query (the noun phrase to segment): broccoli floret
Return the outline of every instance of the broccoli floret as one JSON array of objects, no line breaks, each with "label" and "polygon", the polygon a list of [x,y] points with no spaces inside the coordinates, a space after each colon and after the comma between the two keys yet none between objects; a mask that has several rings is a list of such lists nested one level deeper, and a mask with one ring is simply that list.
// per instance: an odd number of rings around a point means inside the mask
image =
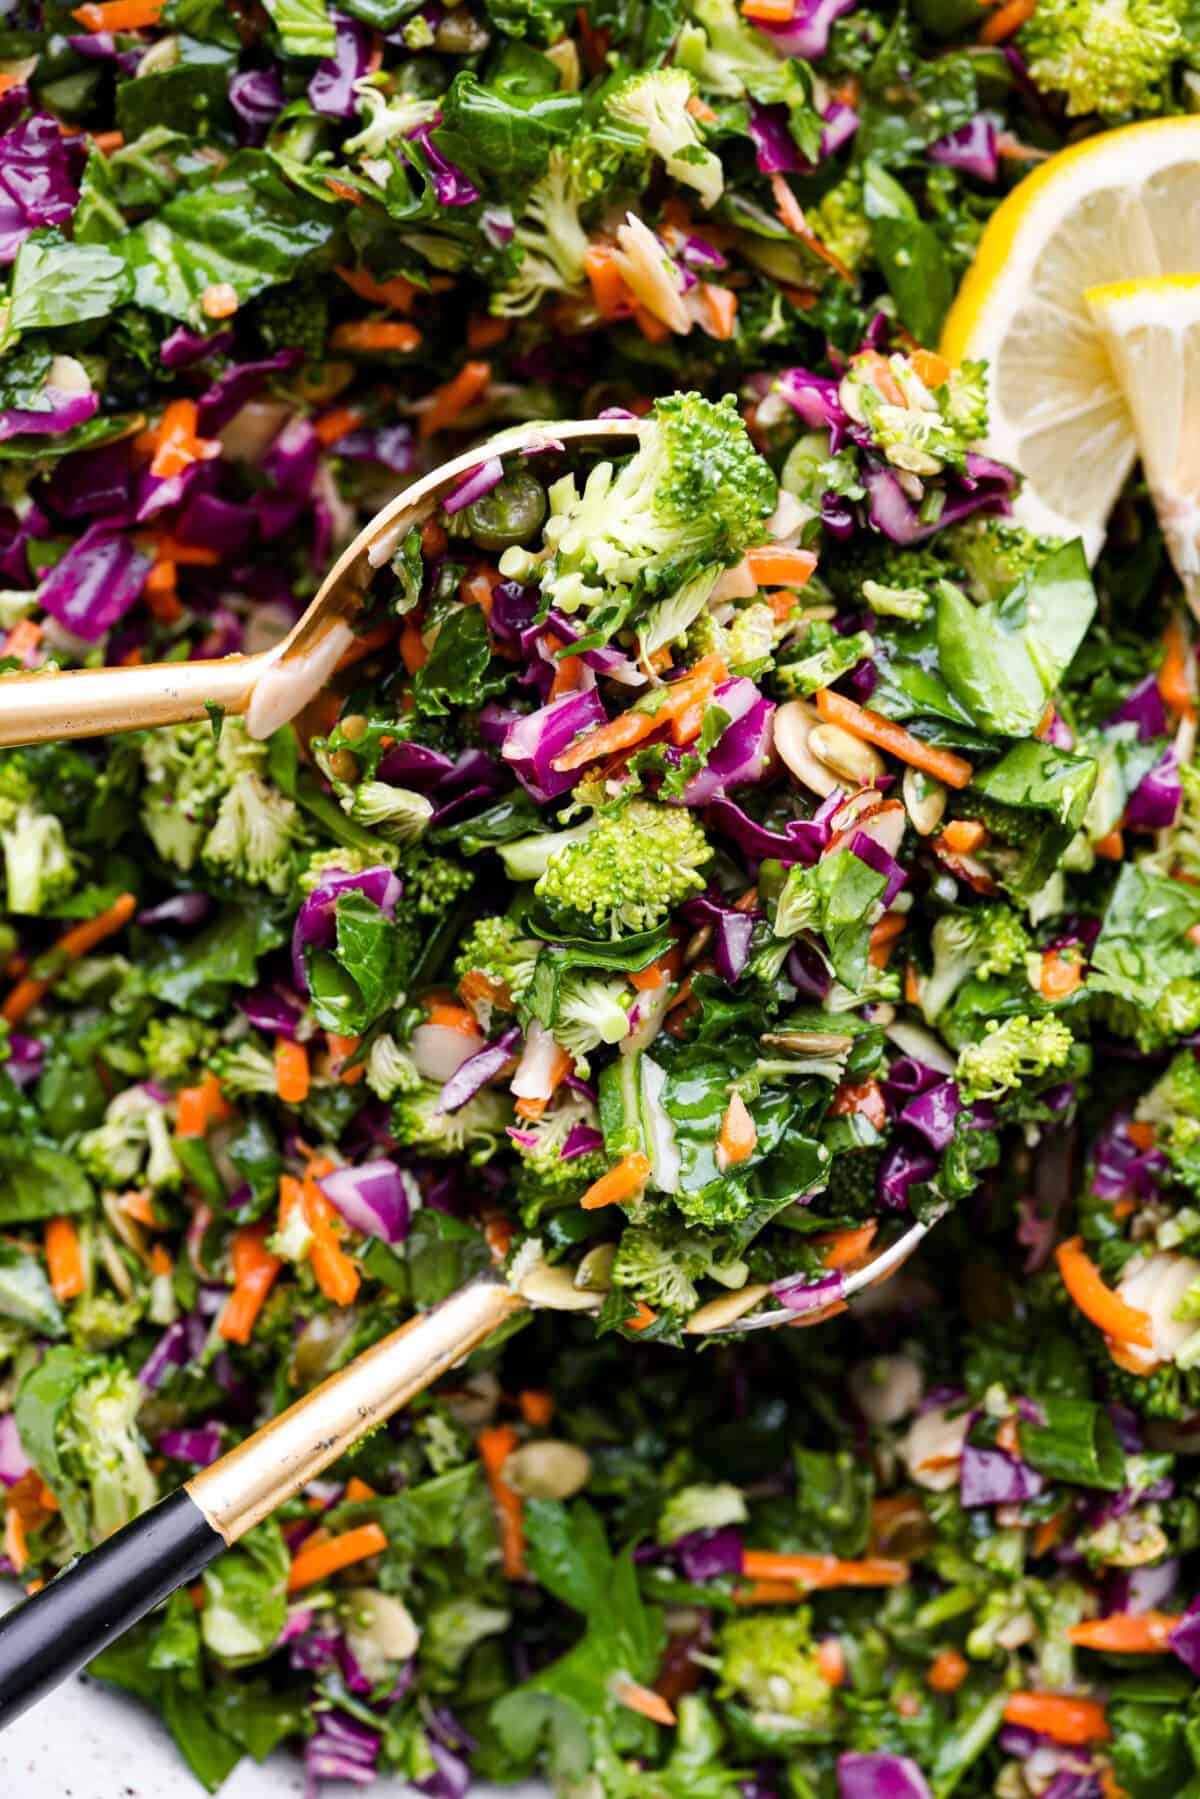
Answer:
[{"label": "broccoli floret", "polygon": [[717,1529],[746,1522],[748,1514],[745,1498],[738,1487],[730,1483],[696,1483],[679,1489],[670,1495],[662,1509],[656,1534],[659,1542],[669,1543],[697,1531]]},{"label": "broccoli floret", "polygon": [[1145,865],[1164,875],[1176,874],[1200,883],[1200,764],[1189,760],[1179,766],[1179,773],[1182,789],[1182,803],[1176,824],[1167,835],[1164,849],[1144,858]]},{"label": "broccoli floret", "polygon": [[343,150],[350,155],[372,160],[386,156],[389,144],[408,138],[413,131],[438,116],[438,104],[435,100],[418,98],[409,92],[400,92],[390,97],[369,82],[361,81],[354,85],[359,116],[365,116],[364,128],[343,144]]},{"label": "broccoli floret", "polygon": [[29,1445],[57,1499],[74,1549],[81,1550],[101,1541],[156,1501],[157,1488],[138,1436],[136,1418],[146,1394],[134,1375],[120,1362],[61,1346],[52,1348],[22,1382],[14,1409],[22,1442]]},{"label": "broccoli floret", "polygon": [[360,873],[367,868],[378,864],[378,858],[359,850],[341,847],[312,853],[299,871],[297,884],[302,893],[311,893],[319,886],[326,875],[332,872]]},{"label": "broccoli floret", "polygon": [[948,424],[966,441],[972,441],[986,434],[988,418],[987,365],[981,361],[966,361],[953,369],[943,386],[935,391]]},{"label": "broccoli floret", "polygon": [[853,604],[863,604],[866,583],[897,593],[928,595],[939,580],[955,577],[958,573],[957,565],[944,559],[945,544],[952,534],[948,531],[938,535],[935,546],[900,548],[882,536],[862,533],[822,561],[821,574],[838,598]]},{"label": "broccoli floret", "polygon": [[1200,979],[1180,976],[1165,985],[1152,1009],[1145,1009],[1126,999],[1115,995],[1097,994],[1092,1001],[1094,1020],[1117,1036],[1134,1039],[1142,1053],[1151,1054],[1174,1045],[1181,1036],[1188,1036],[1200,1029]]},{"label": "broccoli floret", "polygon": [[372,830],[378,830],[395,842],[416,843],[428,828],[434,812],[433,803],[425,795],[380,781],[365,781],[341,795],[340,804],[350,817]]},{"label": "broccoli floret", "polygon": [[695,92],[692,80],[683,67],[666,67],[639,71],[625,80],[607,99],[607,108],[622,124],[644,129],[650,149],[664,161],[667,174],[680,184],[695,189],[704,207],[713,207],[723,191],[723,169],[719,157],[705,148],[699,124],[687,107]]},{"label": "broccoli floret", "polygon": [[506,915],[492,915],[477,918],[464,940],[454,963],[455,980],[460,983],[470,972],[484,974],[496,989],[496,1003],[518,1000],[532,980],[537,957],[542,947],[538,940],[523,936],[512,919]]},{"label": "broccoli floret", "polygon": [[503,316],[521,316],[533,310],[547,293],[577,290],[583,285],[589,240],[578,213],[590,196],[590,186],[578,145],[571,150],[557,149],[551,152],[544,173],[531,188],[514,231],[514,242],[521,250],[521,263],[508,283],[491,297],[490,311]]},{"label": "broccoli floret", "polygon": [[873,354],[854,357],[838,388],[842,403],[857,423],[864,425],[889,461],[901,470],[920,476],[938,475],[946,465],[962,469],[970,445],[987,427],[986,391],[979,365],[967,364],[967,372],[931,390],[919,373],[911,357],[895,352],[887,358],[887,393],[881,392],[878,358]]},{"label": "broccoli floret", "polygon": [[17,915],[38,915],[63,898],[74,887],[76,875],[62,823],[56,815],[40,811],[34,805],[23,805],[1,833],[7,890],[7,909]]},{"label": "broccoli floret", "polygon": [[1032,574],[1045,557],[1064,543],[1062,538],[1035,534],[1007,520],[984,516],[975,516],[947,530],[939,540],[939,550],[953,559],[962,571],[962,583],[976,602],[984,603],[1002,598],[1019,581]]},{"label": "broccoli floret", "polygon": [[424,846],[416,845],[406,851],[397,871],[402,877],[404,892],[397,909],[397,920],[401,921],[407,914],[421,918],[440,917],[474,885],[475,872],[462,863],[426,850]]},{"label": "broccoli floret", "polygon": [[142,1315],[142,1303],[137,1294],[123,1300],[111,1293],[84,1294],[72,1308],[70,1315],[70,1329],[72,1340],[81,1348],[97,1351],[113,1349],[127,1340],[136,1328]]},{"label": "broccoli floret", "polygon": [[252,310],[253,321],[267,349],[271,351],[300,348],[307,362],[319,362],[324,355],[329,322],[329,290],[327,284],[293,279],[284,285],[271,288],[254,302]]},{"label": "broccoli floret", "polygon": [[590,622],[607,636],[628,618],[638,601],[672,594],[704,569],[730,564],[763,535],[763,522],[775,508],[777,491],[774,474],[750,442],[732,395],[717,403],[692,392],[663,397],[639,427],[640,448],[618,471],[607,461],[592,469],[581,496],[572,477],[565,477],[550,490],[552,512],[544,533],[554,552],[543,573],[541,587],[551,602],[569,613],[598,608],[602,616]]},{"label": "broccoli floret", "polygon": [[185,871],[191,869],[216,818],[222,799],[241,774],[261,772],[267,756],[266,745],[250,739],[241,720],[227,718],[217,739],[207,721],[147,732],[141,742],[141,758],[147,785],[142,798],[142,821],[160,857]]},{"label": "broccoli floret", "polygon": [[1025,1080],[1037,1080],[1053,1069],[1062,1067],[1070,1057],[1074,1039],[1068,1027],[1059,1019],[1049,1014],[1033,1019],[1020,1014],[1000,1022],[988,1021],[983,1039],[961,1049],[955,1073],[964,1100],[969,1103],[982,1099],[996,1099]]},{"label": "broccoli floret", "polygon": [[83,1134],[78,1143],[78,1153],[85,1167],[100,1183],[116,1189],[144,1183],[156,1191],[177,1189],[181,1184],[183,1172],[174,1151],[170,1125],[164,1107],[145,1086],[134,1086],[117,1095],[107,1106],[103,1125]]},{"label": "broccoli floret", "polygon": [[226,1095],[236,1098],[257,1094],[274,1095],[277,1091],[278,1081],[273,1058],[253,1041],[248,1039],[234,1044],[222,1046],[212,1057],[211,1067]]},{"label": "broccoli floret", "polygon": [[[733,0],[693,0],[690,9],[692,21],[684,25],[677,39],[675,55],[677,64],[694,75],[702,92],[741,100],[749,89],[763,101],[775,97],[767,90],[782,80],[780,58],[770,44],[743,18]],[[782,99],[786,90],[782,88],[777,96]]]},{"label": "broccoli floret", "polygon": [[820,1196],[822,1211],[828,1215],[851,1219],[868,1216],[876,1211],[878,1206],[877,1178],[884,1151],[879,1147],[840,1152],[829,1163],[828,1180]]},{"label": "broccoli floret", "polygon": [[384,1033],[372,1042],[366,1061],[366,1084],[379,1099],[389,1100],[401,1093],[418,1091],[421,1085],[421,1078],[411,1057],[399,1046],[391,1035]]},{"label": "broccoli floret", "polygon": [[636,797],[601,815],[583,841],[571,841],[552,855],[535,889],[538,896],[569,913],[580,915],[597,926],[609,928],[613,936],[650,929],[705,883],[701,871],[713,852],[693,814],[685,809],[667,807]]},{"label": "broccoli floret", "polygon": [[824,194],[815,207],[807,209],[809,222],[818,240],[853,273],[857,273],[870,259],[872,248],[871,226],[865,212],[863,180],[859,170],[852,170]]},{"label": "broccoli floret", "polygon": [[647,1229],[633,1226],[623,1233],[611,1274],[612,1284],[630,1289],[635,1297],[657,1310],[670,1310],[686,1315],[695,1309],[698,1298],[695,1282],[708,1276],[728,1287],[744,1286],[749,1271],[745,1262],[729,1258],[717,1240],[693,1230],[669,1242]]},{"label": "broccoli floret", "polygon": [[776,622],[771,606],[765,602],[755,602],[736,611],[726,630],[726,653],[730,670],[743,674],[759,674],[770,664],[775,644]]},{"label": "broccoli floret", "polygon": [[504,1140],[505,1128],[511,1119],[508,1095],[487,1087],[452,1112],[440,1111],[441,1086],[423,1082],[417,1090],[401,1093],[393,1108],[392,1120],[393,1133],[398,1144],[422,1150],[425,1154],[436,1157],[451,1157],[470,1151],[469,1160],[474,1164],[488,1161]]},{"label": "broccoli floret", "polygon": [[1187,42],[1182,23],[1187,11],[1186,0],[1039,0],[1036,10],[1016,40],[1038,87],[1065,94],[1069,116],[1098,112],[1105,115],[1161,111],[1166,99],[1166,84],[1173,62],[1187,53]]},{"label": "broccoli floret", "polygon": [[1174,1057],[1166,1072],[1138,1103],[1136,1114],[1139,1121],[1152,1124],[1155,1130],[1155,1147],[1167,1153],[1175,1177],[1195,1196],[1200,1197],[1200,1065],[1192,1048],[1185,1048]]},{"label": "broccoli floret", "polygon": [[571,1134],[581,1126],[597,1128],[596,1109],[587,1097],[569,1094],[561,1098],[537,1120],[520,1120],[517,1135],[511,1140],[525,1170],[554,1187],[566,1187],[577,1183],[581,1167],[598,1163],[596,1173],[601,1173],[608,1163],[600,1150],[586,1156],[562,1158],[561,1151]]},{"label": "broccoli floret", "polygon": [[139,1046],[152,1076],[161,1081],[180,1081],[195,1069],[209,1054],[217,1043],[218,1034],[215,1028],[183,1014],[171,1014],[150,1020]]},{"label": "broccoli floret", "polygon": [[576,1075],[586,1078],[590,1070],[589,1055],[602,1044],[613,1045],[621,1042],[630,1032],[629,1012],[636,993],[623,977],[607,978],[597,975],[565,975],[559,983],[552,1026],[553,1037],[573,1057]]},{"label": "broccoli floret", "polygon": [[277,895],[286,892],[292,881],[292,848],[299,829],[296,804],[254,771],[239,774],[220,802],[215,822],[203,843],[200,857],[207,868],[218,873],[224,872],[250,886],[263,887]]},{"label": "broccoli floret", "polygon": [[720,1672],[724,1692],[740,1695],[751,1707],[756,1725],[763,1730],[798,1734],[822,1732],[831,1727],[833,1714],[832,1690],[821,1675],[810,1633],[810,1613],[804,1606],[791,1610],[778,1610],[732,1619],[723,1626],[720,1635]]},{"label": "broccoli floret", "polygon": [[973,973],[981,978],[1006,973],[1022,964],[1032,942],[1018,915],[1005,904],[981,904],[969,912],[944,914],[933,923],[930,940],[934,963],[931,971],[922,983],[921,1006],[927,1021],[934,1023],[958,990]]}]

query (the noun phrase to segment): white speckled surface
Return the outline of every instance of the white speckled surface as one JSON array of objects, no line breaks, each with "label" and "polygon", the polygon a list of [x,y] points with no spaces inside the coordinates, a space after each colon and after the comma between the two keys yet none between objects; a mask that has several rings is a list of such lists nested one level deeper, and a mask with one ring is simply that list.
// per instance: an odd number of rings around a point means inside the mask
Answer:
[{"label": "white speckled surface", "polygon": [[[5,1799],[203,1799],[203,1790],[180,1759],[164,1727],[147,1708],[112,1690],[87,1682],[86,1677],[72,1681],[0,1734],[0,1794]],[[220,1790],[220,1799],[300,1799],[304,1783],[298,1760],[280,1753],[261,1768],[246,1759]],[[412,1790],[398,1783],[381,1781],[367,1789],[344,1783],[322,1783],[322,1794],[338,1799],[369,1793],[371,1799],[404,1799]],[[512,1787],[479,1786],[471,1799],[543,1799],[544,1788],[524,1782]],[[6,1609],[11,1588],[0,1588],[0,1611]]]}]

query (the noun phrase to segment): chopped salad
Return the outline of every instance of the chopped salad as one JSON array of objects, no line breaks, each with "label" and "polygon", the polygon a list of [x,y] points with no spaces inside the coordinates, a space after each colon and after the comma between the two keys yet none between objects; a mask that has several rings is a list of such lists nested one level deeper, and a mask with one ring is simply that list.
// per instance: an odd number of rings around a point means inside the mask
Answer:
[{"label": "chopped salad", "polygon": [[[435,0],[19,1],[0,23],[0,674],[223,656],[277,642],[356,530],[418,474],[478,445],[475,467],[389,550],[328,690],[263,742],[232,716],[124,736],[0,751],[0,1569],[32,1590],[398,1324],[492,1267],[537,1309],[263,1524],[92,1666],[160,1710],[198,1780],[215,1792],[242,1756],[299,1750],[310,1785],[396,1774],[437,1799],[536,1772],[564,1799],[1142,1799],[1199,1788],[1196,1453],[1200,1453],[1200,784],[1187,532],[1132,472],[1102,547],[1038,530],[1022,474],[987,448],[998,397],[984,362],[940,353],[941,324],[1001,198],[1115,126],[1194,111],[1200,30],[1181,0],[916,0],[906,11],[839,0]],[[912,1223],[937,1224],[920,1256],[845,1312],[846,1282]],[[1129,461],[1126,413],[1079,450]],[[727,1338],[763,1315],[794,1328]]]}]

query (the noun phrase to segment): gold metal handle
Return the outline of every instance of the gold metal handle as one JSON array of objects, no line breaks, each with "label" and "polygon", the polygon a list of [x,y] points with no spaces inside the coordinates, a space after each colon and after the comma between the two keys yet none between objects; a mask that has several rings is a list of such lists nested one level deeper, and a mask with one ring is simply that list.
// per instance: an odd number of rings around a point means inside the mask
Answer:
[{"label": "gold metal handle", "polygon": [[245,713],[257,682],[275,657],[267,653],[214,660],[0,676],[0,745],[5,746],[96,735],[202,719],[211,705],[233,714]]},{"label": "gold metal handle", "polygon": [[483,1275],[379,1342],[190,1481],[185,1488],[212,1526],[230,1544],[342,1455],[358,1439],[459,1362],[513,1314],[526,1309],[526,1302],[496,1275]]}]

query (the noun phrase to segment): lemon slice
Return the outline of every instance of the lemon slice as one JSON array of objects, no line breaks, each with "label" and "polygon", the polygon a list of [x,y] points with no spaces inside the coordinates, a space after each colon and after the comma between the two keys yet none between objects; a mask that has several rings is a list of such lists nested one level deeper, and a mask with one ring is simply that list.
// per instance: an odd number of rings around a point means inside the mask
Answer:
[{"label": "lemon slice", "polygon": [[1109,512],[1137,454],[1132,418],[1085,297],[1087,290],[1132,279],[1200,271],[1200,116],[1149,121],[1097,135],[1053,157],[1017,187],[994,213],[946,323],[941,348],[950,360],[983,359],[989,363],[990,421],[986,449],[1022,471],[1026,482],[1014,510],[1029,529],[1083,538],[1089,558],[1099,553]]},{"label": "lemon slice", "polygon": [[1194,609],[1200,602],[1200,274],[1159,276],[1089,288],[1084,295],[1128,408],[1146,477],[1170,555]]}]

